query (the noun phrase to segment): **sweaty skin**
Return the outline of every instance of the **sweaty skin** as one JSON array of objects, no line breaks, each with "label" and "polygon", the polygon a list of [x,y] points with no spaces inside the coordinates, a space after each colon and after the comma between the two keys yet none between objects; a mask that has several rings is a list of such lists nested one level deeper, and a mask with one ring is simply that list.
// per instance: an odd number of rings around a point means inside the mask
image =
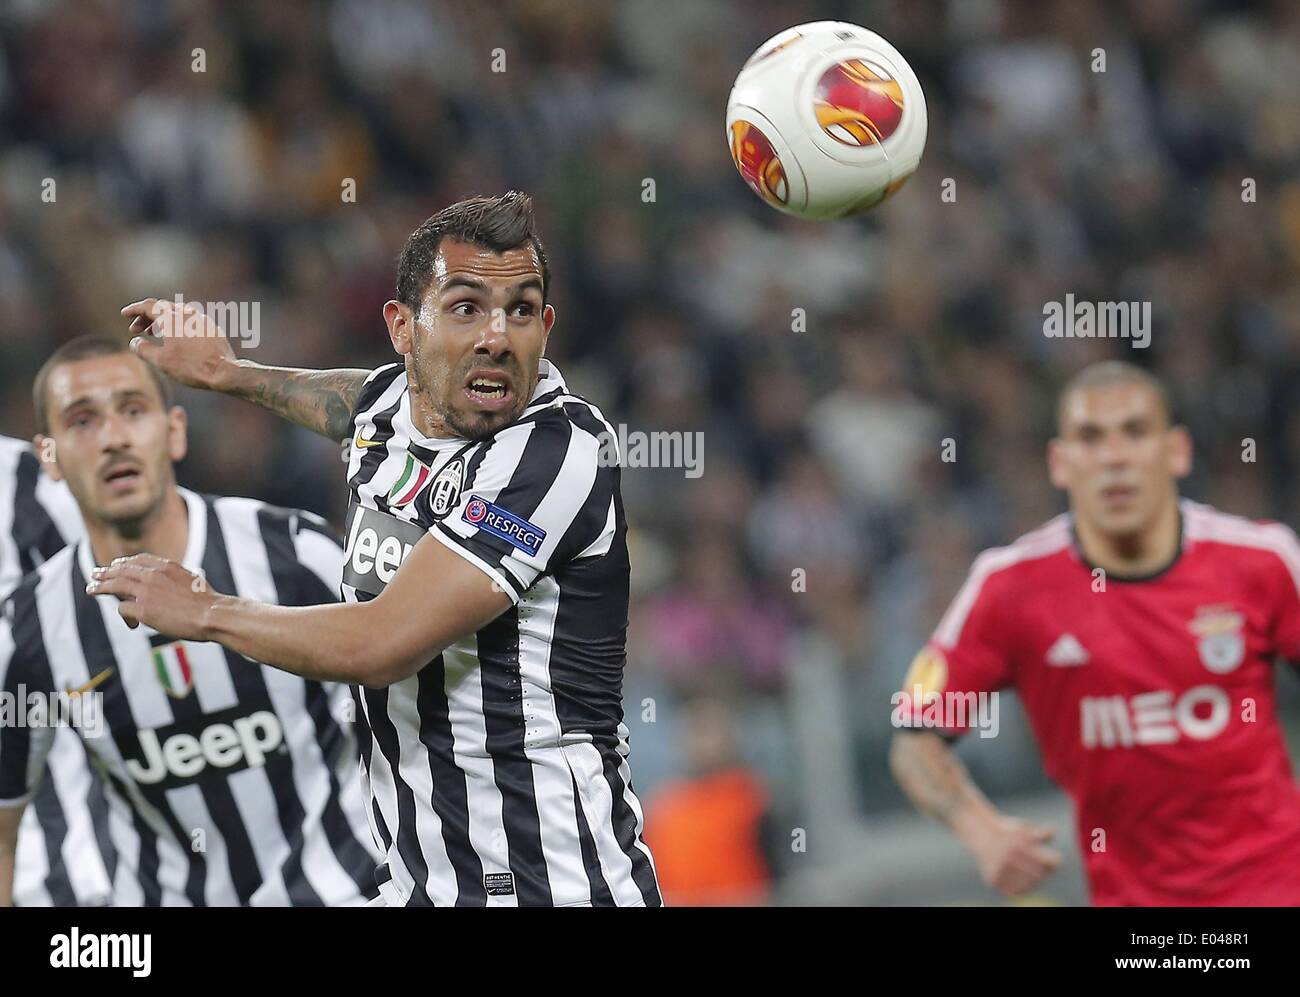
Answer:
[{"label": "sweaty skin", "polygon": [[[119,613],[132,626],[143,623],[179,639],[214,640],[253,659],[305,677],[383,687],[411,676],[453,642],[482,628],[511,605],[509,597],[483,572],[428,536],[419,541],[380,596],[365,603],[308,607],[270,606],[213,592],[173,561],[145,555],[121,559],[95,571],[87,591],[119,597]],[[530,243],[499,254],[468,242],[444,239],[417,311],[394,299],[385,304],[384,315],[394,350],[403,358],[411,388],[413,420],[428,437],[486,439],[516,419],[528,403],[539,378],[539,366],[556,314],[545,302],[540,261]],[[182,382],[242,396],[326,435],[347,435],[350,429],[330,413],[354,402],[365,372],[310,372],[243,364],[221,336],[140,337],[133,344],[139,354]],[[148,299],[123,309],[136,333],[146,333],[172,308],[168,321],[178,321],[174,304]]]}]

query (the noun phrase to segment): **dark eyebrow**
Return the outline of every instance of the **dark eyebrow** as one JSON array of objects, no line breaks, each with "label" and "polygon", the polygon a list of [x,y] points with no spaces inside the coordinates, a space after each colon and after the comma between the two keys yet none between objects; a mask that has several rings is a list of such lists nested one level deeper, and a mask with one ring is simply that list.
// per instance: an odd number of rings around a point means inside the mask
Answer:
[{"label": "dark eyebrow", "polygon": [[[113,393],[113,401],[119,404],[124,401],[139,399],[148,400],[150,394],[142,389],[132,388]],[[89,396],[80,396],[61,408],[61,414],[65,416],[70,412],[82,406],[93,406],[96,402]]]},{"label": "dark eyebrow", "polygon": [[[448,278],[441,288],[444,292],[455,287],[463,287],[483,293],[488,292],[488,287],[485,282],[477,278],[461,275],[457,275]],[[517,296],[525,290],[532,289],[542,294],[544,290],[541,278],[537,276],[530,276],[512,287],[509,292],[511,297]]]}]

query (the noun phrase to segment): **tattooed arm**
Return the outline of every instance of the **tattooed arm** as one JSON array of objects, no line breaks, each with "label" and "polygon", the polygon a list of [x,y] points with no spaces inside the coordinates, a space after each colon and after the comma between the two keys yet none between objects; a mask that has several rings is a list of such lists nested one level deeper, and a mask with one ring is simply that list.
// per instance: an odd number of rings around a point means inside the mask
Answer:
[{"label": "tattooed arm", "polygon": [[315,370],[264,366],[239,359],[236,371],[232,372],[227,387],[217,389],[252,402],[286,419],[336,441],[347,438],[351,430],[351,415],[357,398],[369,372],[358,369]]},{"label": "tattooed arm", "polygon": [[140,357],[179,383],[243,398],[297,424],[337,441],[350,434],[351,413],[368,372],[360,369],[316,370],[265,366],[236,356],[222,331],[191,304],[182,310],[172,301],[149,298],[123,307],[122,314],[131,320],[132,348]]},{"label": "tattooed arm", "polygon": [[1010,817],[997,810],[973,783],[964,764],[957,758],[950,744],[937,734],[929,731],[899,731],[894,735],[889,760],[894,777],[918,809],[944,823],[975,856],[984,883],[1012,896],[1034,888],[1061,863],[1061,856],[1047,844],[1055,832],[1053,828]]}]

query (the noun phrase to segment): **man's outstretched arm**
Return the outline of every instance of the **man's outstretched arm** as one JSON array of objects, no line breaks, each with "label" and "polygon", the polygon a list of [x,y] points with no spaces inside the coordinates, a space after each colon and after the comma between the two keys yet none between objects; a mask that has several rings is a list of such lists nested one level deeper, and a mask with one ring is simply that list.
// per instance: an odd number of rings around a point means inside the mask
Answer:
[{"label": "man's outstretched arm", "polygon": [[1055,833],[1053,828],[1014,818],[1000,812],[980,791],[948,741],[931,731],[899,731],[894,734],[889,757],[890,768],[899,785],[920,811],[947,825],[976,859],[982,878],[988,885],[1008,895],[1017,895],[1031,890],[1060,865],[1061,857],[1048,843]]},{"label": "man's outstretched arm", "polygon": [[121,314],[131,320],[132,348],[142,358],[174,380],[188,386],[225,393],[254,403],[281,417],[338,442],[350,436],[352,411],[369,371],[358,369],[320,370],[267,366],[237,357],[224,333],[194,305],[186,305],[183,311],[171,300],[147,298],[124,307]]},{"label": "man's outstretched arm", "polygon": [[510,607],[512,601],[487,574],[435,538],[427,535],[417,543],[381,594],[368,602],[300,607],[281,607],[217,593],[177,563],[150,555],[136,555],[96,569],[86,591],[93,595],[115,595],[121,600],[118,611],[131,627],[143,623],[174,638],[217,642],[249,658],[310,679],[349,682],[379,688],[408,678],[456,641],[482,628]]}]

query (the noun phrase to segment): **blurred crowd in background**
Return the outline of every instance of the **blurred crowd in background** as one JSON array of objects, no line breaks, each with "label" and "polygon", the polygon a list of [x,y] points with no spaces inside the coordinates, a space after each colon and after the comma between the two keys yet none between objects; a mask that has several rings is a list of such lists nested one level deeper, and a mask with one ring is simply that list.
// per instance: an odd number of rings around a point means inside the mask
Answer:
[{"label": "blurred crowd in background", "polygon": [[[885,770],[890,695],[982,546],[1004,543],[1063,509],[1043,470],[1055,387],[1084,363],[1111,356],[1149,365],[1167,381],[1198,448],[1188,494],[1237,513],[1300,522],[1300,102],[1300,5],[1288,0],[960,0],[660,0],[137,2],[10,0],[0,13],[0,433],[30,435],[30,376],[57,343],[82,333],[124,331],[117,309],[143,295],[260,303],[259,362],[312,366],[374,366],[393,360],[381,314],[405,237],[429,213],[470,194],[522,189],[534,195],[551,261],[558,322],[548,350],[574,388],[631,431],[703,432],[704,474],[631,467],[623,475],[635,575],[627,702],[635,771],[670,899],[765,899],[773,880],[795,864],[805,780],[787,691],[809,645],[834,658],[849,757],[853,816],[867,821],[905,805]],[[892,40],[919,73],[927,99],[930,138],[921,169],[885,207],[866,218],[820,225],[788,219],[758,201],[731,168],[722,118],[736,70],[765,38],[793,24],[823,18],[860,22]],[[192,444],[181,482],[200,490],[257,496],[341,518],[346,496],[338,448],[227,399],[187,394]],[[1043,304],[1065,297],[1152,302],[1152,345],[1044,337]],[[1006,720],[1006,733],[969,753],[977,779],[1000,796],[1045,787],[1028,733]]]}]

